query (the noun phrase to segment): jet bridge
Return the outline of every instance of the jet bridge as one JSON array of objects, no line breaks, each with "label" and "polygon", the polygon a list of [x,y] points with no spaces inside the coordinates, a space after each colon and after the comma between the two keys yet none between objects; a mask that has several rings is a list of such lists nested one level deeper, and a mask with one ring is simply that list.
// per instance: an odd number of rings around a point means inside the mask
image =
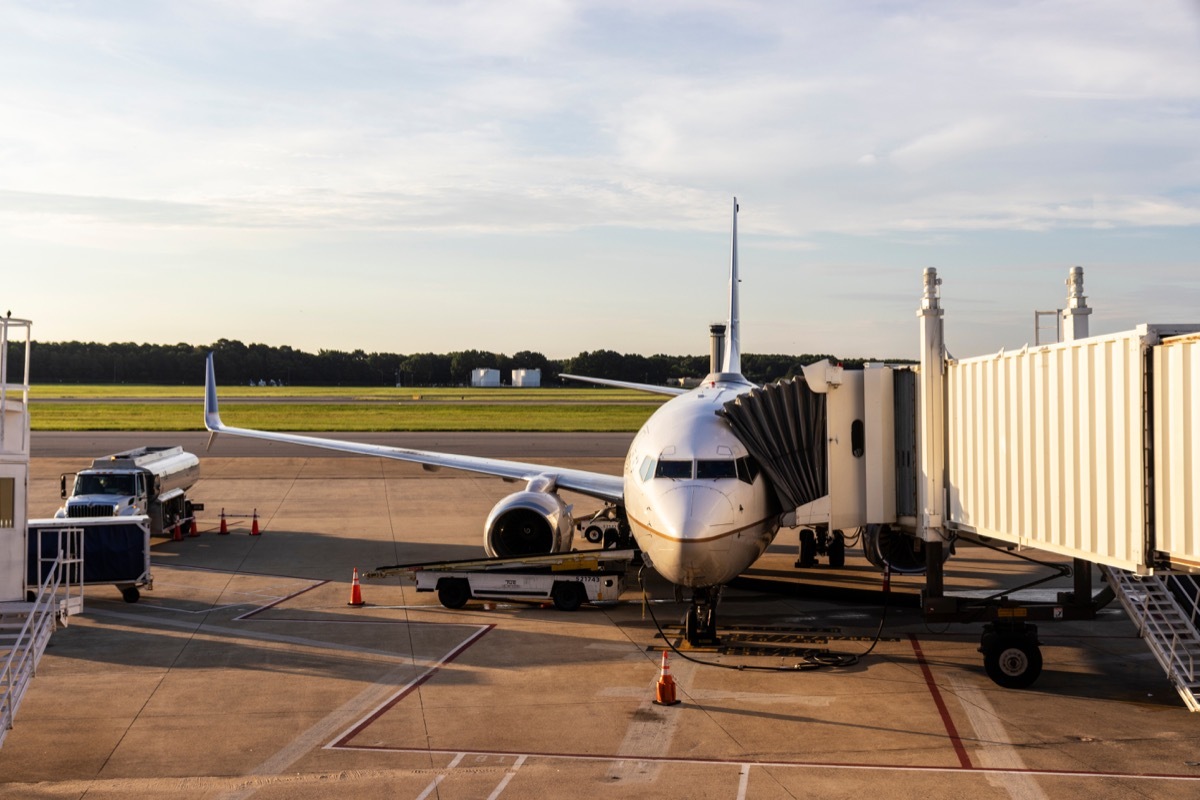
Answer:
[{"label": "jet bridge", "polygon": [[[1183,585],[1195,585],[1187,572],[1200,572],[1200,430],[1196,418],[1200,400],[1200,324],[1144,324],[1125,332],[1089,337],[1081,268],[1071,270],[1067,308],[1062,315],[1067,341],[963,359],[946,356],[938,276],[926,269],[919,318],[922,356],[919,367],[873,366],[853,372],[825,362],[806,368],[804,379],[769,386],[727,405],[722,413],[771,479],[786,510],[784,524],[831,529],[865,528],[864,552],[885,562],[926,569],[923,610],[929,620],[988,621],[981,648],[989,674],[1004,686],[1029,686],[1041,668],[1034,620],[1087,619],[1116,592],[1145,636],[1173,637],[1159,648],[1175,652],[1194,647],[1197,665],[1175,684],[1196,686],[1200,671],[1200,642],[1194,609],[1187,624],[1163,626],[1146,579],[1173,573]],[[1004,592],[982,601],[949,595],[944,591],[942,563],[957,536],[984,537],[1011,548],[1032,548],[1073,559],[1074,590],[1050,604],[1020,604]],[[1093,597],[1092,564],[1142,580],[1109,579],[1109,588]]]}]

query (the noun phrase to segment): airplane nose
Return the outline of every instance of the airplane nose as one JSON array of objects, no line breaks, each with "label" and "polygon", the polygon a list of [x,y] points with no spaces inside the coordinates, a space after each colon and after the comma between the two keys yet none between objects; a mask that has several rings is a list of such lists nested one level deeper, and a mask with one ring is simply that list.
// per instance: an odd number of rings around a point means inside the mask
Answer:
[{"label": "airplane nose", "polygon": [[701,486],[682,486],[665,493],[659,500],[657,514],[667,534],[683,540],[693,540],[707,538],[723,531],[723,526],[733,525],[734,515],[732,505],[726,495],[714,489]]}]

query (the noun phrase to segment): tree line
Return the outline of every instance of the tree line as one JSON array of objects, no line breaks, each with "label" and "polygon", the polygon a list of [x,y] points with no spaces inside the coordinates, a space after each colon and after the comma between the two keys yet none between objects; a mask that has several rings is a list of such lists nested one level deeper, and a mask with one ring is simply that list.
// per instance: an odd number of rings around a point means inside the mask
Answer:
[{"label": "tree line", "polygon": [[[31,383],[181,385],[200,385],[203,380],[205,355],[215,351],[221,384],[228,385],[263,381],[306,386],[468,386],[474,368],[499,369],[502,383],[509,383],[512,369],[540,369],[543,385],[580,385],[570,381],[560,381],[557,376],[564,373],[660,385],[688,378],[701,378],[709,372],[709,356],[621,354],[610,350],[585,351],[572,358],[551,359],[536,351],[522,351],[509,355],[478,350],[410,354],[351,352],[323,349],[314,354],[290,348],[221,339],[212,345],[69,342],[31,342]],[[861,368],[864,359],[840,359],[824,354],[785,355],[743,354],[743,372],[750,381],[765,383],[799,374],[802,366],[826,358],[850,368]],[[23,368],[23,344],[10,343],[9,382],[20,382]]]}]

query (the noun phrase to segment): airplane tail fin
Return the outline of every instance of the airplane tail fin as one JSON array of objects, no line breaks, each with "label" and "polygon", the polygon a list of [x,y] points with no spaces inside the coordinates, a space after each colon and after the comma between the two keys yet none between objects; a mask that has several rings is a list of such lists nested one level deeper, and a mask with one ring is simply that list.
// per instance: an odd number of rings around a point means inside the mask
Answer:
[{"label": "airplane tail fin", "polygon": [[741,374],[740,355],[740,326],[738,293],[739,287],[737,226],[738,202],[734,197],[733,214],[728,319],[724,353],[721,372]]},{"label": "airplane tail fin", "polygon": [[224,427],[220,419],[215,381],[214,354],[209,352],[206,362],[205,396],[204,407],[204,421],[206,429],[211,432],[208,444],[209,449],[215,440],[218,432]]}]

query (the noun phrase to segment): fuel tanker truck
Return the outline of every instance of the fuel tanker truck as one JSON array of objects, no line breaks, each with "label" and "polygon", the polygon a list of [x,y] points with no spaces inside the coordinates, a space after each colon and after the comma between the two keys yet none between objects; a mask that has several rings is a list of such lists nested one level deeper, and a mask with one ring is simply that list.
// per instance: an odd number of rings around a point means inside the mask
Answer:
[{"label": "fuel tanker truck", "polygon": [[[199,457],[185,451],[179,446],[147,446],[95,459],[91,467],[74,474],[65,472],[60,479],[60,493],[66,504],[56,512],[55,518],[114,517],[145,515],[149,517],[152,535],[161,535],[171,529],[177,521],[191,518],[195,511],[203,510],[203,505],[189,501],[185,493],[200,479]],[[68,495],[68,479],[73,477],[71,489]]]}]

